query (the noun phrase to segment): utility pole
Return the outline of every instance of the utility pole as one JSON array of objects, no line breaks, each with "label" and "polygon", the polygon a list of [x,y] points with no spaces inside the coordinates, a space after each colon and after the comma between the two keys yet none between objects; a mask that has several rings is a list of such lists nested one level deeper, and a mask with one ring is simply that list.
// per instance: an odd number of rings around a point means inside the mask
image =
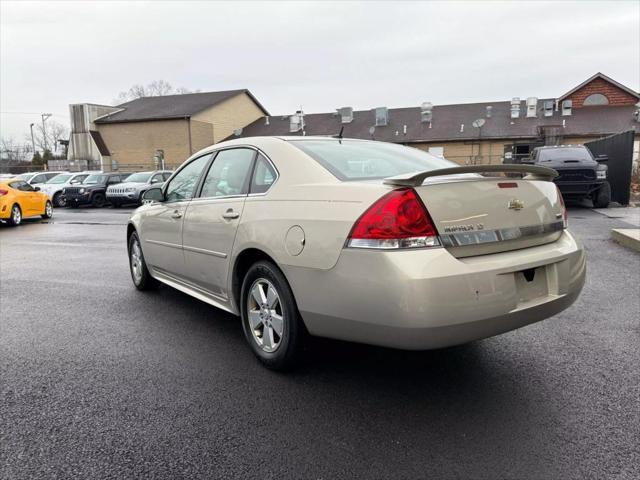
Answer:
[{"label": "utility pole", "polygon": [[47,137],[46,133],[45,122],[48,118],[52,116],[52,114],[50,113],[43,113],[41,116],[42,118],[43,134],[44,150],[47,150]]},{"label": "utility pole", "polygon": [[32,144],[33,152],[34,156],[36,151],[35,148],[35,144],[34,137],[33,128],[35,124],[33,123],[31,123],[30,125],[31,135]]}]

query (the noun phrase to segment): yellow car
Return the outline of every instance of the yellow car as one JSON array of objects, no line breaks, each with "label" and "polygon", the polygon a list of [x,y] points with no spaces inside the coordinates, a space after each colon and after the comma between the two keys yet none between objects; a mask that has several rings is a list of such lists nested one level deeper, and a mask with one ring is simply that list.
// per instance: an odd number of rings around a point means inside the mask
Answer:
[{"label": "yellow car", "polygon": [[0,179],[0,221],[5,222],[13,226],[19,225],[24,217],[40,216],[43,218],[51,218],[53,213],[52,205],[48,198],[47,194],[40,192],[38,187],[33,187],[23,180],[16,178],[11,179]]}]

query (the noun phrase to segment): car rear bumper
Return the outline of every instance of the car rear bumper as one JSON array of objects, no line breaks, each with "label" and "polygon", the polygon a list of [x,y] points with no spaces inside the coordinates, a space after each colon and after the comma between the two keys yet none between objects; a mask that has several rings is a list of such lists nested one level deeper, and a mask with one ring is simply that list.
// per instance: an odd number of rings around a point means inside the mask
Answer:
[{"label": "car rear bumper", "polygon": [[[335,267],[327,271],[298,268],[285,268],[307,329],[314,335],[404,349],[422,349],[439,348],[497,335],[555,315],[570,306],[578,296],[584,283],[586,271],[586,259],[581,244],[566,230],[557,242],[521,250],[460,259],[453,257],[445,248],[388,252],[345,249]],[[532,281],[527,281],[522,271],[531,271],[535,271]]]}]

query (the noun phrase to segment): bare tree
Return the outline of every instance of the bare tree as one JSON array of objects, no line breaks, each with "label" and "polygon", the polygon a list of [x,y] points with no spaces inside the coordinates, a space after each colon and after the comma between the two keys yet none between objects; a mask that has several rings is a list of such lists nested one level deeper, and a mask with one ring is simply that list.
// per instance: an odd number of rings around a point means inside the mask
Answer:
[{"label": "bare tree", "polygon": [[30,143],[19,144],[13,137],[2,137],[0,140],[0,159],[1,163],[14,164],[17,162],[22,162],[30,159],[32,149]]},{"label": "bare tree", "polygon": [[[69,131],[68,127],[61,123],[54,120],[48,120],[45,125],[45,130],[43,132],[43,127],[40,123],[34,125],[34,142],[36,146],[36,149],[43,150],[43,152],[46,146],[49,150],[54,151],[58,148],[58,141],[60,140],[69,138]],[[25,141],[31,144],[31,137],[30,134],[25,137]],[[46,143],[45,140],[45,132],[46,130]]]},{"label": "bare tree", "polygon": [[146,85],[134,84],[129,90],[120,92],[114,101],[114,104],[121,104],[142,97],[159,96],[163,96],[175,94],[182,94],[193,93],[193,91],[183,87],[174,88],[170,83],[165,80],[156,80]]}]

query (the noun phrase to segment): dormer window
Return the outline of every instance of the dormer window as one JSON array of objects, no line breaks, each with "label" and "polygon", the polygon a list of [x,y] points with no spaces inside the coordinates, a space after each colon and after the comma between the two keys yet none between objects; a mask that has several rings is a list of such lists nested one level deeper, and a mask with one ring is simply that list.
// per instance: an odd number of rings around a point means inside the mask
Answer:
[{"label": "dormer window", "polygon": [[606,96],[602,94],[596,93],[597,94],[592,94],[590,95],[584,100],[583,105],[586,106],[607,105],[609,104],[609,100]]}]

